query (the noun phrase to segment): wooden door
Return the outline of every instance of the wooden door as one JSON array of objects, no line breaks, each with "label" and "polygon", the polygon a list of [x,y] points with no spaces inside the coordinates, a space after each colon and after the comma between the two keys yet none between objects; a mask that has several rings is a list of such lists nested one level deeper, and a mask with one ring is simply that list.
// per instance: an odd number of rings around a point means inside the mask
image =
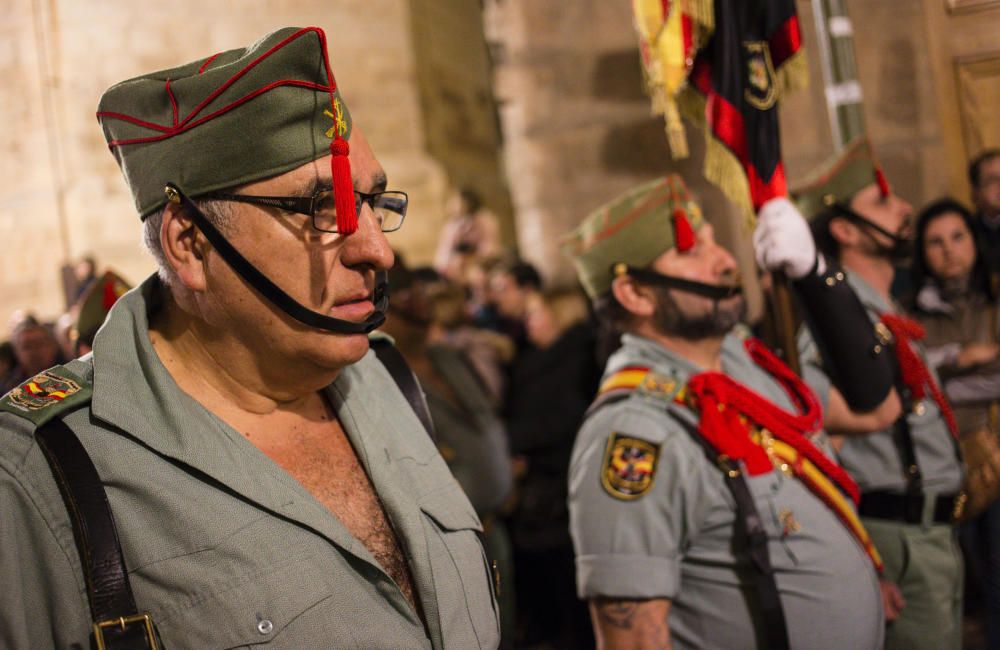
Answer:
[{"label": "wooden door", "polygon": [[1000,0],[923,0],[927,25],[928,48],[930,52],[945,149],[949,192],[957,198],[968,202],[969,186],[967,175],[968,162],[986,148],[1000,148]]}]

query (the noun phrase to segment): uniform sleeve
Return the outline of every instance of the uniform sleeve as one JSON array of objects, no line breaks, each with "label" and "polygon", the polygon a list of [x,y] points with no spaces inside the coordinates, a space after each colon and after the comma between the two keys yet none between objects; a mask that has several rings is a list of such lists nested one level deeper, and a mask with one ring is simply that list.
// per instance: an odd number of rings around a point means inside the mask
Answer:
[{"label": "uniform sleeve", "polygon": [[829,395],[832,384],[823,366],[821,356],[817,346],[807,326],[802,326],[797,337],[797,344],[802,378],[813,391],[819,400],[824,413],[828,411]]},{"label": "uniform sleeve", "polygon": [[[569,501],[572,537],[575,549],[578,592],[585,599],[601,596],[644,599],[676,597],[680,583],[680,567],[683,553],[701,518],[703,486],[697,473],[705,461],[693,455],[694,445],[666,414],[652,414],[624,405],[624,409],[614,406],[612,418],[603,411],[592,417],[580,432],[570,468]],[[658,446],[658,456],[651,485],[645,493],[627,500],[604,484],[602,477],[607,461],[610,440],[616,436],[638,439]]]},{"label": "uniform sleeve", "polygon": [[0,591],[0,648],[87,648],[90,626],[88,605],[84,591],[78,558],[69,558],[65,543],[72,543],[72,533],[66,520],[65,527],[52,524],[52,516],[42,513],[48,500],[33,487],[22,481],[14,469],[0,465],[0,570],[3,576],[3,587]]}]

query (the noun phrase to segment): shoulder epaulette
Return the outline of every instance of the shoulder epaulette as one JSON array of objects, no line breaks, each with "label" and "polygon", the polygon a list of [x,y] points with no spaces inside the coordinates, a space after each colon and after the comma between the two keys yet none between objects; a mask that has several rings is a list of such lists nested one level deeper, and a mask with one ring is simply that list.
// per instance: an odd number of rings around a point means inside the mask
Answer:
[{"label": "shoulder epaulette", "polygon": [[632,392],[637,392],[644,395],[656,397],[668,401],[683,400],[686,386],[676,378],[658,373],[645,366],[626,366],[606,378],[599,387],[598,396],[626,394]]},{"label": "shoulder epaulette", "polygon": [[55,416],[90,400],[92,393],[91,384],[63,366],[55,366],[32,377],[0,398],[0,409],[29,420],[38,427]]}]

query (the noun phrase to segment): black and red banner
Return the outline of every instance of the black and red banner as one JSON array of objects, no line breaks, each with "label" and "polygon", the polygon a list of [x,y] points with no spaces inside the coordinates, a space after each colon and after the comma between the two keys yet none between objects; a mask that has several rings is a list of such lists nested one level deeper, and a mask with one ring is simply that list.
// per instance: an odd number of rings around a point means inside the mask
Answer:
[{"label": "black and red banner", "polygon": [[[794,0],[714,0],[714,29],[710,38],[697,53],[689,78],[688,100],[681,102],[682,110],[689,118],[705,123],[707,140],[706,176],[721,187],[736,202],[748,208],[744,186],[748,191],[754,213],[768,199],[787,194],[786,179],[781,157],[777,103],[784,91],[805,81],[805,57],[795,56],[801,52],[801,36]],[[737,173],[744,177],[740,180],[732,176]]]}]

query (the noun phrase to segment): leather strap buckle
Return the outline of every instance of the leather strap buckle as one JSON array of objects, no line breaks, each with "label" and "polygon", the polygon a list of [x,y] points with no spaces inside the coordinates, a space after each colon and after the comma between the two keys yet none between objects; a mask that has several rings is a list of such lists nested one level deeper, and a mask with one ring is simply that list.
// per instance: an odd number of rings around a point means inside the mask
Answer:
[{"label": "leather strap buckle", "polygon": [[96,650],[109,650],[118,646],[112,642],[105,642],[105,630],[120,630],[123,634],[131,625],[142,624],[145,642],[149,650],[159,650],[151,617],[148,613],[142,613],[93,623],[93,628]]}]

